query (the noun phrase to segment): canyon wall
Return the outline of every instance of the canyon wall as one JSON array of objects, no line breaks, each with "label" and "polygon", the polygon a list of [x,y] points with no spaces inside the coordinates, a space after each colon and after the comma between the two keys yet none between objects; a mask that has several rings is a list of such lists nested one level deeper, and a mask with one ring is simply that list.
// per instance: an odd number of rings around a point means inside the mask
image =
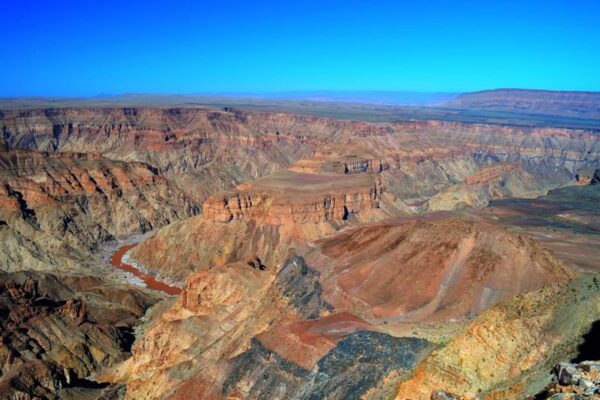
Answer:
[{"label": "canyon wall", "polygon": [[200,209],[183,193],[158,174],[154,168],[142,163],[107,160],[96,154],[66,153],[46,153],[22,150],[11,150],[0,154],[0,235],[2,239],[0,255],[0,265],[3,270],[10,271],[19,268],[44,270],[56,268],[76,269],[90,260],[103,243],[115,238],[144,232],[166,225],[175,220],[192,216]]},{"label": "canyon wall", "polygon": [[354,178],[297,174],[285,174],[271,177],[240,186],[235,191],[211,195],[203,204],[203,214],[206,219],[221,222],[244,219],[254,219],[268,225],[311,223],[315,224],[348,219],[350,215],[378,208],[383,190],[380,177],[374,176],[366,176]]},{"label": "canyon wall", "polygon": [[[393,193],[401,199],[421,199],[462,180],[482,166],[497,163],[521,162],[526,170],[558,185],[572,179],[577,169],[599,163],[598,137],[594,132],[569,129],[523,127],[492,124],[471,124],[437,121],[424,121],[378,124],[285,114],[252,113],[230,110],[218,111],[198,108],[64,108],[35,110],[4,110],[0,116],[2,139],[9,148],[25,148],[46,151],[98,152],[108,158],[149,163],[199,203],[216,190],[231,189],[241,182],[289,169],[304,173],[322,169],[345,173],[378,172],[390,170],[395,186]],[[310,161],[315,156],[319,161]]]},{"label": "canyon wall", "polygon": [[[555,256],[530,238],[509,232],[491,220],[445,212],[414,217],[432,211],[485,207],[491,200],[514,197],[532,197],[572,181],[577,172],[599,167],[600,138],[595,131],[433,121],[376,124],[297,115],[194,108],[74,108],[1,111],[0,116],[0,269],[30,269],[80,272],[96,260],[101,246],[115,238],[157,230],[126,254],[141,269],[184,288],[180,296],[160,303],[148,313],[128,359],[130,336],[121,336],[156,299],[143,300],[144,289],[125,299],[120,291],[96,280],[79,296],[32,293],[31,280],[0,285],[7,316],[5,345],[23,352],[21,358],[4,357],[11,379],[28,368],[43,378],[49,394],[63,389],[47,385],[90,374],[120,390],[126,385],[128,398],[243,398],[364,397],[385,398],[413,393],[426,399],[437,388],[472,397],[472,387],[483,392],[529,393],[539,371],[559,356],[571,354],[576,343],[555,329],[580,337],[596,314],[594,281],[568,286],[575,273]],[[44,335],[53,343],[68,342],[69,350],[41,353],[30,339]],[[112,319],[113,297],[136,308]],[[63,340],[47,327],[66,327],[74,336]],[[498,370],[483,363],[489,348]],[[587,317],[574,304],[581,299],[591,311]],[[530,295],[519,294],[557,283],[561,285]],[[459,328],[483,311],[483,315],[464,331]],[[506,349],[515,361],[505,362],[501,350]],[[18,381],[0,380],[0,389]],[[514,345],[505,338],[520,339],[524,345]],[[555,343],[564,348],[557,353],[549,350]]]}]

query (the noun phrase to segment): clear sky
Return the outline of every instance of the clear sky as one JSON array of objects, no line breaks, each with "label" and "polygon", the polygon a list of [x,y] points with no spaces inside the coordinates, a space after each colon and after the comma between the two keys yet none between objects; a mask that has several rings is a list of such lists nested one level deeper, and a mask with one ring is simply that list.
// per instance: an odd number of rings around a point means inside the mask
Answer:
[{"label": "clear sky", "polygon": [[435,0],[391,1],[264,0],[249,1],[227,0],[222,1],[82,0],[0,0],[0,28],[2,33],[0,67],[0,96],[30,95],[81,96],[135,92],[161,93],[261,92],[333,90],[463,91],[507,87],[600,91],[600,0],[486,1]]}]

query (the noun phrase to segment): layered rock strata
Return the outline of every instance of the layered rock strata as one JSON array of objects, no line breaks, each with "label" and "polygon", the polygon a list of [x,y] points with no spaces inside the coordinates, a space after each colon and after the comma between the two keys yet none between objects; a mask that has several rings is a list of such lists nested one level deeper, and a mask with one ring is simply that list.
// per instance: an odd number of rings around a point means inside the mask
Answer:
[{"label": "layered rock strata", "polygon": [[593,132],[581,130],[435,121],[422,121],[378,124],[285,114],[240,112],[236,110],[217,111],[199,108],[139,108],[76,108],[3,111],[0,120],[1,137],[9,148],[26,148],[47,151],[99,152],[109,158],[150,163],[200,203],[211,193],[221,189],[230,189],[241,182],[291,168],[297,172],[334,171],[345,173],[390,171],[390,175],[398,184],[394,193],[403,201],[432,195],[451,184],[459,182],[482,166],[492,163],[524,162],[525,169],[556,185],[572,179],[578,169],[599,162],[598,136]]},{"label": "layered rock strata", "polygon": [[203,203],[203,214],[205,219],[220,222],[228,222],[233,220],[254,219],[263,224],[273,225],[310,223],[315,224],[333,221],[341,221],[350,218],[351,214],[366,213],[371,210],[378,209],[383,190],[380,179],[376,176],[363,176],[355,178],[343,178],[327,175],[283,174],[240,185],[234,192],[218,193],[211,196]]},{"label": "layered rock strata", "polygon": [[[478,313],[514,295],[556,282],[567,282],[573,275],[572,271],[533,241],[477,220],[433,217],[352,227],[297,249],[304,257],[293,256],[279,268],[257,268],[255,262],[236,262],[203,270],[190,276],[178,301],[149,323],[144,335],[134,348],[134,356],[115,371],[115,382],[127,383],[128,393],[156,398],[182,399],[187,397],[210,398],[309,398],[314,395],[335,398],[389,396],[399,381],[406,380],[416,362],[434,347],[425,341],[398,334],[408,322],[444,322],[475,317]],[[365,356],[364,361],[350,364],[348,360]],[[261,256],[259,265],[266,264]],[[240,221],[220,224],[226,226]]]},{"label": "layered rock strata", "polygon": [[71,153],[44,153],[17,150],[0,153],[0,219],[3,223],[0,227],[0,235],[2,239],[0,255],[0,268],[8,272],[19,266],[25,268],[42,270],[61,267],[75,268],[91,258],[103,242],[122,236],[145,232],[182,218],[188,217],[199,211],[198,207],[185,195],[157,173],[155,169],[145,164],[107,160],[98,155]]}]

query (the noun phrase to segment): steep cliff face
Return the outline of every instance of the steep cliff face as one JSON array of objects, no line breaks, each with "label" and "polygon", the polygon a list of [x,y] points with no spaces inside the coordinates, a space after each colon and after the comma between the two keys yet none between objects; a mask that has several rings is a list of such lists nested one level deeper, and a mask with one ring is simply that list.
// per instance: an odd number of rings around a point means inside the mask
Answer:
[{"label": "steep cliff face", "polygon": [[30,269],[41,269],[65,266],[73,267],[91,257],[103,242],[120,236],[143,232],[195,214],[199,209],[182,192],[172,186],[152,168],[145,164],[105,160],[101,156],[73,153],[42,153],[31,151],[14,150],[0,153],[0,220],[4,221],[0,229],[1,243],[0,265],[3,270],[11,270],[18,266]]},{"label": "steep cliff face", "polygon": [[[571,170],[578,165],[594,162],[598,157],[598,138],[590,133],[556,129],[525,128],[433,122],[409,123],[393,125],[360,125],[339,121],[330,136],[313,137],[325,143],[314,156],[311,173],[290,172],[277,174],[238,185],[235,190],[216,193],[208,197],[203,206],[204,217],[168,228],[131,252],[132,257],[145,267],[166,277],[181,281],[187,276],[186,271],[197,271],[210,266],[245,260],[257,254],[271,265],[277,265],[289,254],[288,249],[332,231],[327,225],[337,226],[344,221],[373,221],[396,215],[433,210],[484,206],[493,199],[515,196],[530,196],[541,194],[558,184],[572,179]],[[378,152],[380,156],[377,163],[363,161],[375,159],[370,156],[350,164],[351,154],[373,155]],[[347,133],[343,144],[335,149],[328,141],[339,136],[339,132]],[[224,244],[219,248],[212,239],[218,234]],[[317,126],[326,120],[318,119],[309,120]],[[259,114],[252,117],[268,120],[268,115]],[[218,224],[230,221],[237,223],[224,227]],[[310,158],[293,165],[304,165]],[[334,166],[344,162],[342,170]],[[368,126],[373,129],[352,130]],[[376,172],[368,172],[375,167]]]},{"label": "steep cliff face", "polygon": [[[77,371],[77,378],[110,366],[100,377],[127,386],[129,398],[312,398],[386,397],[432,347],[427,341],[406,336],[471,318],[508,297],[573,278],[572,271],[534,241],[478,219],[438,216],[381,222],[390,217],[441,209],[484,206],[492,199],[537,194],[572,180],[576,172],[600,163],[600,137],[589,131],[427,121],[380,124],[281,114],[249,113],[232,110],[127,108],[6,111],[0,115],[3,149],[0,155],[0,268],[81,268],[107,239],[162,227],[128,253],[131,260],[159,277],[186,285],[180,296],[153,308],[133,347],[133,357],[118,366],[126,349],[115,345],[115,329],[133,324],[110,318],[111,300],[96,306],[107,326],[85,328],[92,338],[80,335],[93,303],[59,297],[53,304],[29,300],[5,313],[22,327],[6,327],[12,335],[5,341],[24,354],[23,362],[10,368],[10,380],[20,374],[29,378],[21,387],[33,387],[31,376],[40,376],[49,394],[57,391],[67,375],[62,366]],[[413,385],[472,394],[469,390],[520,390],[507,385],[516,379],[509,368],[526,371],[551,352],[553,327],[535,320],[511,324],[520,314],[497,306],[483,316],[485,327],[498,321],[503,334],[488,342],[483,328],[470,328],[469,334],[429,357],[439,363],[424,362],[399,393],[409,393]],[[66,352],[37,361],[30,357],[27,336],[38,331],[57,343],[62,339],[48,328],[68,318],[65,329],[75,332]],[[485,357],[484,343],[500,362],[497,373],[473,360],[462,350],[472,348],[475,355]],[[32,314],[47,316],[43,324],[22,330]],[[505,366],[500,350],[506,346],[519,361]],[[12,301],[30,289],[8,285]],[[542,337],[542,357],[533,351],[534,334]],[[102,294],[125,302],[121,295],[100,284]],[[513,334],[525,347],[501,341]],[[567,301],[561,290],[549,293]],[[96,338],[107,346],[94,349]],[[518,359],[521,349],[530,356]]]},{"label": "steep cliff face", "polygon": [[371,174],[342,175],[301,174],[289,172],[275,175],[239,185],[234,191],[214,193],[203,203],[203,215],[191,219],[175,223],[160,230],[131,251],[129,256],[141,266],[170,280],[183,281],[189,273],[233,262],[246,262],[257,255],[269,269],[277,270],[281,262],[290,256],[292,250],[306,242],[332,233],[339,227],[352,222],[382,219],[388,214],[379,206],[384,202],[380,176]]},{"label": "steep cliff face", "polygon": [[203,205],[203,214],[206,219],[221,222],[228,222],[232,220],[253,219],[262,224],[274,225],[310,223],[314,224],[346,220],[356,214],[366,214],[379,207],[383,190],[379,176],[369,175],[353,177],[326,175],[288,173],[269,177],[241,185],[234,192],[213,194]]},{"label": "steep cliff face", "polygon": [[12,148],[27,148],[50,151],[99,152],[113,159],[143,161],[155,166],[159,172],[175,182],[197,201],[201,201],[210,193],[219,189],[227,189],[242,181],[286,169],[291,162],[310,153],[318,144],[314,138],[334,134],[347,128],[337,121],[280,114],[259,114],[243,113],[234,110],[222,111],[189,108],[173,109],[130,108],[58,109],[15,111],[4,111],[0,124],[6,144]]},{"label": "steep cliff face", "polygon": [[38,398],[48,399],[67,398],[71,390],[83,391],[92,386],[89,380],[103,368],[113,366],[127,358],[133,338],[133,327],[146,309],[159,299],[155,296],[127,287],[116,287],[97,278],[24,272],[9,274],[0,274],[0,311],[3,316],[0,326],[2,341],[0,348],[0,360],[2,367],[0,382],[0,397],[9,399]]},{"label": "steep cliff face", "polygon": [[[300,271],[293,271],[295,287],[289,287],[290,273],[285,273],[281,278],[271,271],[254,268],[245,263],[234,263],[200,272],[191,276],[177,302],[151,320],[143,337],[134,344],[133,357],[115,371],[115,380],[127,382],[129,398],[147,397],[152,398],[161,398],[175,392],[183,385],[191,384],[196,397],[205,398],[225,397],[220,393],[220,387],[226,377],[227,360],[247,350],[253,337],[275,324],[320,313],[329,309],[314,291],[314,280],[309,277],[303,277]],[[308,305],[301,303],[295,293],[314,296]],[[282,292],[286,292],[290,297],[284,296]]]},{"label": "steep cliff face", "polygon": [[587,334],[593,329],[600,317],[600,286],[597,276],[587,276],[580,278],[567,285],[557,285],[519,296],[500,304],[479,316],[467,330],[455,338],[444,348],[433,353],[418,366],[414,377],[400,385],[396,399],[429,399],[432,391],[442,389],[468,399],[480,398],[501,399],[525,398],[542,390],[546,383],[545,379],[552,367],[562,360],[576,357],[593,343],[596,333]]},{"label": "steep cliff face", "polygon": [[334,151],[329,151],[321,149],[316,151],[314,155],[309,158],[300,159],[288,168],[290,171],[302,173],[324,173],[331,172],[339,174],[376,173],[382,172],[390,167],[388,161],[377,158],[368,154],[359,155],[343,155],[335,154]]},{"label": "steep cliff face", "polygon": [[[127,382],[129,397],[185,399],[190,397],[202,399],[239,398],[299,398],[326,397],[338,399],[355,398],[379,386],[384,378],[393,371],[398,377],[411,369],[432,347],[426,340],[412,338],[397,338],[380,332],[378,328],[350,313],[336,314],[334,309],[323,300],[318,273],[298,257],[291,257],[276,275],[242,264],[236,263],[195,274],[188,279],[185,289],[176,302],[147,326],[143,338],[134,345],[134,356],[116,370],[115,380]],[[280,332],[288,339],[277,337]]]}]

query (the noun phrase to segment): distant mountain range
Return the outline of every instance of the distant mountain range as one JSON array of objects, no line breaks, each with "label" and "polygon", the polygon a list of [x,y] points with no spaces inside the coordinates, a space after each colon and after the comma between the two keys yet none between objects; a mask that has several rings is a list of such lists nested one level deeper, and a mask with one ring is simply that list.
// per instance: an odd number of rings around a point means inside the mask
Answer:
[{"label": "distant mountain range", "polygon": [[435,106],[443,104],[457,97],[461,93],[431,92],[388,91],[316,91],[314,92],[285,92],[265,94],[258,96],[273,99],[298,100],[337,102],[390,105],[407,106]]},{"label": "distant mountain range", "polygon": [[526,114],[538,114],[596,119],[600,118],[600,92],[531,90],[523,89],[496,89],[462,94],[442,104],[442,107],[488,111],[496,111]]}]

